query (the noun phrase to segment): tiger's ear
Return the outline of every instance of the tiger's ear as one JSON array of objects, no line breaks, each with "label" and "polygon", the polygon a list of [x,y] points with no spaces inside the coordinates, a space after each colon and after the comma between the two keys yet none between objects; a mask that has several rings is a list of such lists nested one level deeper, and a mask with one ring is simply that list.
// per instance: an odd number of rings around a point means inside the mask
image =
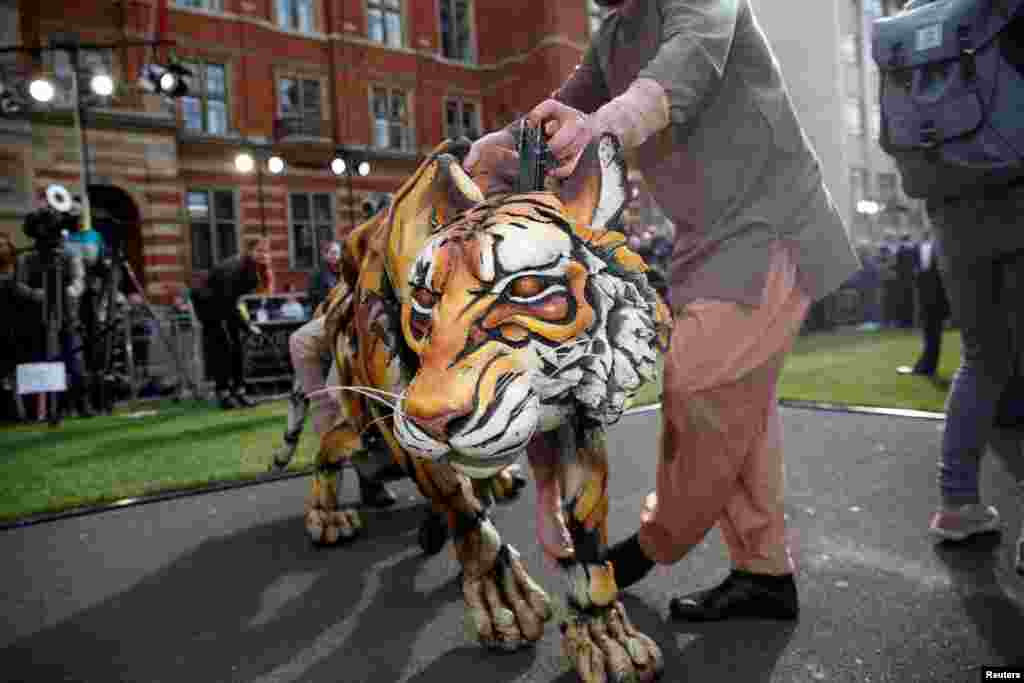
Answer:
[{"label": "tiger's ear", "polygon": [[616,225],[620,220],[627,201],[627,168],[621,143],[615,135],[607,133],[590,143],[582,155],[573,174],[558,185],[555,192],[569,216],[576,224],[588,226],[594,229],[607,229]]},{"label": "tiger's ear", "polygon": [[483,201],[483,194],[462,168],[458,160],[449,150],[454,143],[445,141],[421,165],[413,175],[398,191],[389,212],[389,229],[386,265],[390,280],[397,289],[401,302],[407,299],[407,282],[409,270],[416,257],[437,226],[451,219],[454,215]]}]

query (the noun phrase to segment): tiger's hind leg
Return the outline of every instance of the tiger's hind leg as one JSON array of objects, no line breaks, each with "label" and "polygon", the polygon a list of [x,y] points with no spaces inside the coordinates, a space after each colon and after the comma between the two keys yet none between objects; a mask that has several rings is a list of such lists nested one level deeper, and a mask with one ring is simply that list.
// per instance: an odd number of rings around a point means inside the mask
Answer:
[{"label": "tiger's hind leg", "polygon": [[430,501],[435,511],[445,516],[453,537],[455,553],[463,572],[463,593],[467,608],[467,616],[477,640],[486,647],[508,651],[519,649],[536,641],[542,636],[544,624],[552,615],[549,597],[526,571],[515,548],[503,542],[480,500],[475,497],[471,480],[448,465],[413,458],[413,476],[419,489]]}]

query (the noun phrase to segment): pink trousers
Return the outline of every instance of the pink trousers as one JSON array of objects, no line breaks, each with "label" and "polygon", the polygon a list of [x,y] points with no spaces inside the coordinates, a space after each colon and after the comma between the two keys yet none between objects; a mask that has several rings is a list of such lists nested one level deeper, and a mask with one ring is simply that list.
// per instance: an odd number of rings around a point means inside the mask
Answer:
[{"label": "pink trousers", "polygon": [[780,418],[777,407],[776,385],[785,356],[799,332],[810,302],[798,285],[796,268],[789,248],[779,244],[773,248],[773,263],[760,306],[754,307],[723,301],[696,300],[676,311],[670,350],[665,360],[663,399],[663,428],[655,492],[648,497],[639,534],[644,553],[661,564],[676,563],[718,523],[735,568],[761,573],[782,574],[794,571],[786,546],[783,503],[784,479]]}]

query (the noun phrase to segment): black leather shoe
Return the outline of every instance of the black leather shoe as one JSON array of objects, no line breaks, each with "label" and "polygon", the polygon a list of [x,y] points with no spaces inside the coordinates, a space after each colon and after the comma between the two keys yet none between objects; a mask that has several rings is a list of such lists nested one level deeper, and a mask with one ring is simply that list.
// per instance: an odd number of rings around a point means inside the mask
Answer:
[{"label": "black leather shoe", "polygon": [[711,621],[739,617],[795,620],[799,611],[797,591],[793,575],[773,576],[733,570],[725,580],[716,587],[671,600],[669,610],[675,619],[693,621]]},{"label": "black leather shoe", "polygon": [[234,397],[238,404],[243,407],[248,408],[254,407],[257,403],[251,399],[244,393],[235,393]]},{"label": "black leather shoe", "polygon": [[397,498],[390,492],[384,484],[376,481],[360,478],[359,483],[361,501],[365,505],[376,508],[384,508],[392,506],[397,502]]},{"label": "black leather shoe", "polygon": [[232,410],[240,407],[240,404],[235,396],[228,394],[220,396],[219,404],[222,409],[227,410]]}]

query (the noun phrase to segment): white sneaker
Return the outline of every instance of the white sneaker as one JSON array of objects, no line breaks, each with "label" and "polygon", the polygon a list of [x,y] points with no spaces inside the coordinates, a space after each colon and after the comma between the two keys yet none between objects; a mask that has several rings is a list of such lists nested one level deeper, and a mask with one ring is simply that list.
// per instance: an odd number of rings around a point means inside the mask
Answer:
[{"label": "white sneaker", "polygon": [[929,526],[929,532],[939,540],[962,541],[974,535],[998,530],[1000,526],[999,512],[992,506],[986,506],[982,504],[969,504],[951,508],[941,508],[933,513]]}]

